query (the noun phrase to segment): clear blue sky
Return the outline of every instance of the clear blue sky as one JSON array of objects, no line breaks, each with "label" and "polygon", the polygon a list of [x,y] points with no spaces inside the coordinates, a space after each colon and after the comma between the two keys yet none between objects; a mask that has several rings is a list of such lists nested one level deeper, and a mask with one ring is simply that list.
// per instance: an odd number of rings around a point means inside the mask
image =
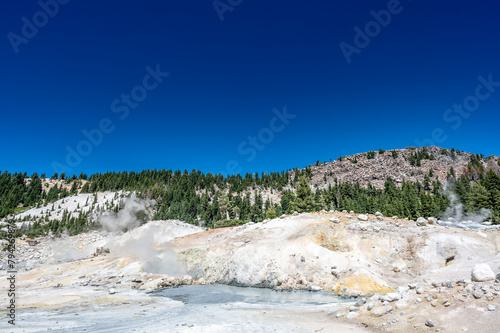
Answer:
[{"label": "clear blue sky", "polygon": [[[53,174],[55,165],[70,173],[154,169],[199,169],[205,172],[232,172],[279,171],[345,155],[381,148],[388,149],[419,145],[416,140],[430,139],[441,146],[474,152],[499,155],[500,83],[493,83],[486,88],[477,77],[500,82],[499,4],[491,1],[433,1],[427,0],[383,1],[252,1],[220,0],[216,11],[213,1],[101,1],[65,0],[55,8],[55,0],[45,0],[46,15],[38,1],[4,1],[0,15],[0,85],[1,91],[0,170],[35,172]],[[469,111],[447,110],[466,101]],[[290,118],[275,119],[277,110],[282,114],[285,106]],[[356,26],[365,34],[368,26],[369,42],[355,31]],[[84,129],[94,134],[92,144],[83,133]],[[67,161],[68,147],[78,153]],[[108,132],[100,135],[90,131],[100,127]],[[380,13],[377,24],[371,10]],[[349,64],[344,54],[347,47],[349,51]]]}]

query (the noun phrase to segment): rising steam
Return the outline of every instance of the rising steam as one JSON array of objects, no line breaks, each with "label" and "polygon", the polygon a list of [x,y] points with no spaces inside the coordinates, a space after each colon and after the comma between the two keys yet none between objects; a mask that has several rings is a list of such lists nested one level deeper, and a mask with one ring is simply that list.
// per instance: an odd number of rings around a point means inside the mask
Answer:
[{"label": "rising steam", "polygon": [[[97,222],[101,225],[104,230],[112,232],[127,232],[109,241],[107,245],[110,249],[112,253],[118,253],[123,256],[128,256],[137,258],[145,272],[160,274],[166,274],[172,276],[180,276],[186,274],[185,270],[178,264],[175,252],[169,249],[168,245],[165,244],[165,240],[173,238],[176,233],[185,234],[192,233],[187,230],[183,231],[186,227],[177,226],[178,230],[174,230],[171,234],[165,232],[165,228],[153,222],[143,225],[149,218],[147,206],[152,202],[132,196],[121,203],[121,209],[117,212],[108,212],[98,217]],[[155,247],[160,243],[159,249]],[[175,223],[169,223],[174,227]]]},{"label": "rising steam", "polygon": [[125,199],[122,203],[122,208],[117,212],[109,211],[98,217],[97,222],[101,225],[104,230],[114,232],[119,231],[124,232],[136,228],[145,222],[148,218],[147,213],[146,201],[139,199],[133,195],[130,197]]},{"label": "rising steam", "polygon": [[111,251],[122,255],[136,257],[139,261],[144,271],[157,274],[166,274],[172,276],[178,276],[185,275],[186,271],[178,264],[176,253],[168,248],[165,244],[158,249],[154,247],[159,239],[163,237],[164,231],[159,225],[148,225],[123,235],[116,243],[109,244]]},{"label": "rising steam", "polygon": [[463,228],[478,229],[493,228],[487,224],[483,224],[483,222],[492,216],[492,211],[484,208],[472,213],[464,213],[463,204],[459,202],[457,195],[451,191],[446,191],[445,194],[450,202],[449,206],[443,214],[443,220],[439,220],[438,223],[442,225]]}]

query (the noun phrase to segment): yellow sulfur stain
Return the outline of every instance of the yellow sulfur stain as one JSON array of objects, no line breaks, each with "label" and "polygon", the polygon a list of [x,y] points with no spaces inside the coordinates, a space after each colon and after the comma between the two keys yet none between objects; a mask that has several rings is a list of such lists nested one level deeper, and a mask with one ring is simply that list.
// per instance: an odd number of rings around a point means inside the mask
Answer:
[{"label": "yellow sulfur stain", "polygon": [[337,252],[346,252],[350,251],[349,246],[342,241],[345,233],[343,229],[338,230],[334,230],[330,228],[325,228],[324,224],[319,227],[309,228],[306,233],[306,237],[315,243],[331,251]]},{"label": "yellow sulfur stain", "polygon": [[387,256],[388,254],[389,253],[385,250],[381,250],[380,249],[379,254],[383,256]]},{"label": "yellow sulfur stain", "polygon": [[333,291],[335,294],[339,294],[345,288],[352,290],[356,290],[363,294],[377,293],[382,294],[390,293],[396,290],[380,284],[375,281],[367,276],[363,274],[354,274],[341,280],[334,285]]}]

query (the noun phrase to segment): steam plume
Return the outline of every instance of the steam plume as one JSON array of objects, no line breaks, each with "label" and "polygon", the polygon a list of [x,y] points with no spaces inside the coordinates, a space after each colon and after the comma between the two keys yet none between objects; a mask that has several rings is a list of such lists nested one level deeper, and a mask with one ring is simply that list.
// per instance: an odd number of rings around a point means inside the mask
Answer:
[{"label": "steam plume", "polygon": [[149,273],[164,274],[172,276],[177,276],[186,275],[186,271],[178,264],[176,253],[164,246],[162,247],[161,251],[155,248],[155,235],[161,235],[163,231],[160,226],[148,226],[143,233],[132,232],[124,235],[118,242],[110,245],[112,252],[120,253],[120,254],[138,258],[144,271]]},{"label": "steam plume", "polygon": [[451,191],[446,191],[445,194],[449,199],[450,203],[443,215],[443,220],[439,220],[438,223],[442,225],[463,228],[475,229],[479,229],[492,228],[489,226],[481,223],[492,216],[492,212],[490,210],[483,208],[475,212],[471,213],[464,213],[464,209],[463,204],[459,202],[457,195]]},{"label": "steam plume", "polygon": [[113,232],[118,231],[122,231],[122,232],[133,229],[141,225],[142,221],[138,218],[138,214],[142,213],[143,216],[147,216],[147,210],[145,201],[137,198],[133,195],[131,197],[127,198],[122,202],[123,208],[116,213],[111,211],[104,214],[98,217],[97,222],[102,226],[104,230]]}]

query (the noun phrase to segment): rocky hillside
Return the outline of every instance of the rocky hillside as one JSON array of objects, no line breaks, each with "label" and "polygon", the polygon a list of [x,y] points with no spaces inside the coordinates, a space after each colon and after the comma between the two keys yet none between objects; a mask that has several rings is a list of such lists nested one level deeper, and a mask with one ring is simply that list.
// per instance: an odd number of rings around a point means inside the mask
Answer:
[{"label": "rocky hillside", "polygon": [[[368,153],[362,153],[346,156],[335,161],[317,165],[311,167],[313,185],[319,188],[327,188],[329,184],[334,185],[336,178],[340,183],[349,182],[358,182],[363,186],[370,184],[379,189],[383,188],[385,180],[390,177],[399,185],[403,180],[413,182],[418,181],[423,183],[425,175],[429,175],[431,168],[433,176],[429,178],[446,184],[447,176],[452,166],[457,178],[464,174],[468,174],[473,179],[477,178],[475,173],[468,170],[468,166],[474,154],[457,150],[453,152],[439,147],[430,147],[426,149],[432,159],[422,159],[419,166],[410,164],[411,155],[420,152],[422,148],[415,149],[411,148],[390,150],[381,153],[377,151],[372,154],[373,158],[368,158]],[[491,168],[500,175],[499,156],[492,156],[485,158],[481,158],[479,162],[485,170]],[[296,171],[292,171],[292,179]]]}]

